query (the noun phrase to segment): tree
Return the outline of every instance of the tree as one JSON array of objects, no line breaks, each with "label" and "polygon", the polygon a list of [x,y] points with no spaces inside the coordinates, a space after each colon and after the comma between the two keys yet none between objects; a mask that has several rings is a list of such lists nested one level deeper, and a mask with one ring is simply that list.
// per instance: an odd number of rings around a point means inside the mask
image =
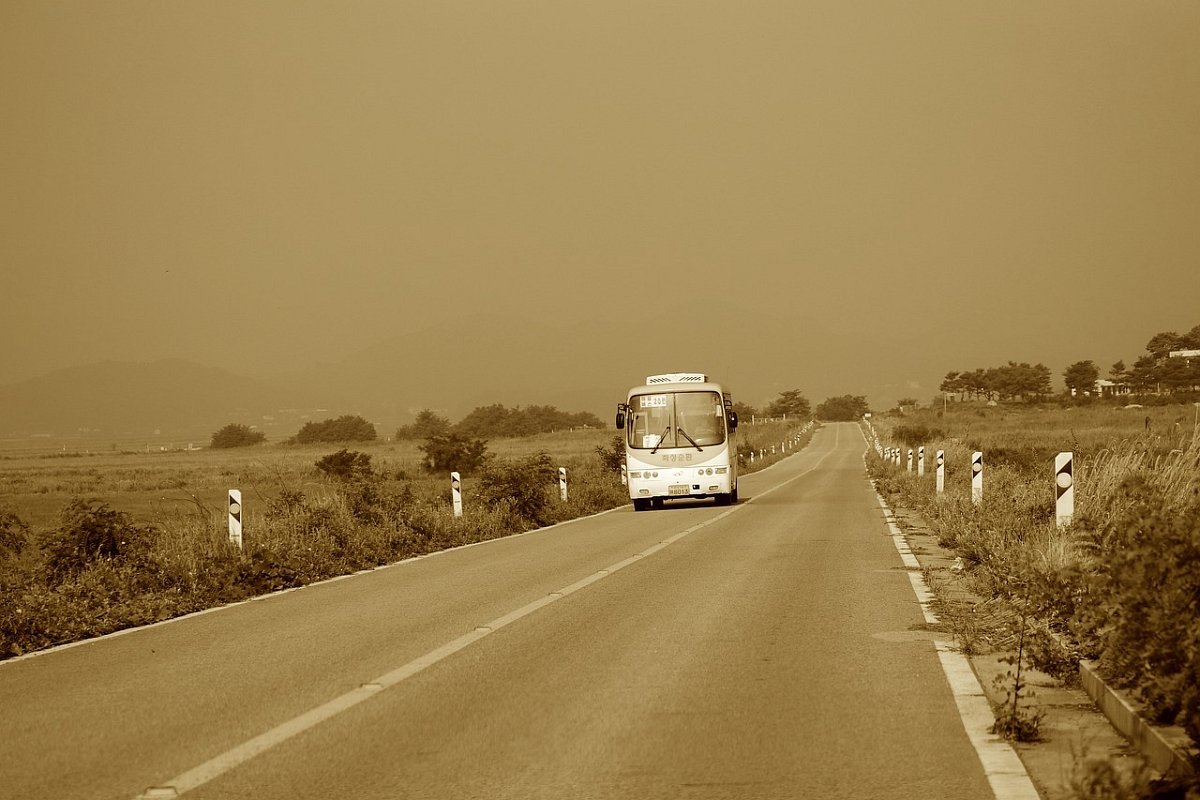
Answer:
[{"label": "tree", "polygon": [[344,415],[335,419],[329,419],[319,422],[307,422],[290,441],[298,444],[317,443],[330,443],[360,441],[374,441],[377,437],[376,430],[372,424],[360,416],[354,415]]},{"label": "tree", "polygon": [[1063,374],[1066,387],[1074,394],[1094,393],[1096,382],[1099,376],[1099,370],[1093,361],[1087,360],[1074,363],[1067,368]]},{"label": "tree", "polygon": [[811,405],[799,389],[791,389],[781,392],[779,396],[768,405],[764,411],[765,415],[769,417],[775,417],[790,416],[800,418],[807,418],[811,412]]},{"label": "tree", "polygon": [[738,415],[739,419],[749,421],[758,416],[759,412],[753,405],[739,401],[735,401],[732,406],[732,411]]},{"label": "tree", "polygon": [[1172,332],[1161,332],[1153,336],[1148,342],[1145,349],[1156,359],[1166,358],[1172,350],[1184,349],[1185,340],[1176,333]]},{"label": "tree", "polygon": [[914,409],[919,405],[919,401],[915,398],[908,397],[897,400],[897,406],[902,413],[907,408]]},{"label": "tree", "polygon": [[265,433],[253,430],[244,424],[230,423],[211,435],[210,447],[218,449],[241,447],[259,444],[266,440]]},{"label": "tree", "polygon": [[1125,381],[1128,377],[1125,364],[1123,360],[1119,360],[1112,365],[1110,369],[1110,377],[1114,382],[1119,383]]},{"label": "tree", "polygon": [[419,410],[413,423],[398,428],[395,435],[398,440],[410,440],[425,439],[436,434],[448,432],[452,426],[449,420],[428,409]]},{"label": "tree", "polygon": [[843,395],[843,396],[829,398],[816,407],[816,418],[827,421],[856,421],[869,411],[869,406],[864,396]]}]

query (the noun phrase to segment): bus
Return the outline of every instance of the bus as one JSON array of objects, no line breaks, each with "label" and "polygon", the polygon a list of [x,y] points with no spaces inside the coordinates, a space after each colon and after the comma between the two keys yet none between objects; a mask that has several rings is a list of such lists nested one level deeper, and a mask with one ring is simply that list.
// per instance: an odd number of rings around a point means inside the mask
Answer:
[{"label": "bus", "polygon": [[630,388],[625,402],[617,405],[616,428],[625,431],[625,461],[629,494],[636,511],[662,508],[666,499],[714,498],[717,505],[736,504],[738,472],[736,440],[737,416],[732,409],[732,396],[702,373],[667,373],[647,377],[644,384]]}]

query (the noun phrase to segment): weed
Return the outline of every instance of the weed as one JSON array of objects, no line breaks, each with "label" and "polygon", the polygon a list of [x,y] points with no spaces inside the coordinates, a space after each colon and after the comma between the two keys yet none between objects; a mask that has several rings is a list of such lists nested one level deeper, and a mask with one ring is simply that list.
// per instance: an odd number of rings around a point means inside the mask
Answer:
[{"label": "weed", "polygon": [[1040,737],[1040,723],[1044,716],[1044,711],[1020,706],[1023,694],[1026,700],[1035,695],[1032,691],[1026,691],[1027,686],[1022,676],[1027,627],[1027,612],[1021,611],[1016,654],[1001,660],[1015,666],[1015,670],[1007,670],[1004,675],[999,675],[993,680],[996,688],[1005,692],[1005,700],[996,710],[994,723],[990,731],[1012,741],[1025,742],[1037,741]]}]

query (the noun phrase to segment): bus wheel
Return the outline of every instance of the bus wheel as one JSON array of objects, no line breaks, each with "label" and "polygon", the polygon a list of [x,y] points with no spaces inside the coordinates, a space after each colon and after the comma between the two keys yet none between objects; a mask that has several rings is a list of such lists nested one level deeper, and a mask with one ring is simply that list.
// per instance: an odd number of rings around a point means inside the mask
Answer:
[{"label": "bus wheel", "polygon": [[651,500],[648,498],[634,498],[633,501],[634,511],[645,511],[650,509],[651,505]]},{"label": "bus wheel", "polygon": [[738,501],[738,490],[736,484],[731,491],[730,495],[731,503],[735,505]]},{"label": "bus wheel", "polygon": [[718,506],[729,506],[733,501],[733,493],[721,493],[715,495],[715,504]]}]

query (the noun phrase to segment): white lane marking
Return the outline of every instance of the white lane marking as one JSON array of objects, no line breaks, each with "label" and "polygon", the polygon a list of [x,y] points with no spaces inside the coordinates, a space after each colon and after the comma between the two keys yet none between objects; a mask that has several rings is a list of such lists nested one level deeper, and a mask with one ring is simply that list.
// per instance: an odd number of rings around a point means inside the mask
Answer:
[{"label": "white lane marking", "polygon": [[500,629],[591,585],[675,543],[697,531],[729,516],[741,508],[813,472],[836,449],[838,442],[835,438],[834,448],[827,452],[810,468],[713,517],[674,534],[638,553],[476,628],[472,631],[383,675],[283,723],[220,754],[206,762],[138,795],[137,800],[179,796],[209,782],[260,754],[374,696],[382,690],[395,685],[469,646]]},{"label": "white lane marking", "polygon": [[396,568],[463,549],[478,547],[521,538],[548,531],[585,520],[609,514],[624,508],[627,504],[588,515],[574,518],[540,528],[460,545],[417,555],[401,560],[332,577],[299,586],[291,587],[204,609],[153,623],[121,629],[100,636],[64,643],[0,661],[0,669],[9,664],[20,662],[146,630],[177,623],[196,617],[216,613],[247,604],[269,600],[286,594],[341,581],[361,575]]},{"label": "white lane marking", "polygon": [[950,685],[966,732],[979,757],[990,785],[997,800],[1039,800],[1040,796],[1015,750],[1005,739],[990,732],[994,717],[991,707],[967,658],[950,643],[935,640],[938,656]]},{"label": "white lane marking", "polygon": [[[989,731],[995,720],[993,712],[969,660],[949,642],[934,640],[936,651],[950,687],[966,733],[980,760],[986,778],[997,800],[1040,800],[1040,796],[1019,757],[1009,742]],[[932,609],[933,595],[925,581],[920,567],[884,498],[876,491],[876,495],[896,547],[909,570],[908,576],[928,624],[936,624],[939,619]]]}]

